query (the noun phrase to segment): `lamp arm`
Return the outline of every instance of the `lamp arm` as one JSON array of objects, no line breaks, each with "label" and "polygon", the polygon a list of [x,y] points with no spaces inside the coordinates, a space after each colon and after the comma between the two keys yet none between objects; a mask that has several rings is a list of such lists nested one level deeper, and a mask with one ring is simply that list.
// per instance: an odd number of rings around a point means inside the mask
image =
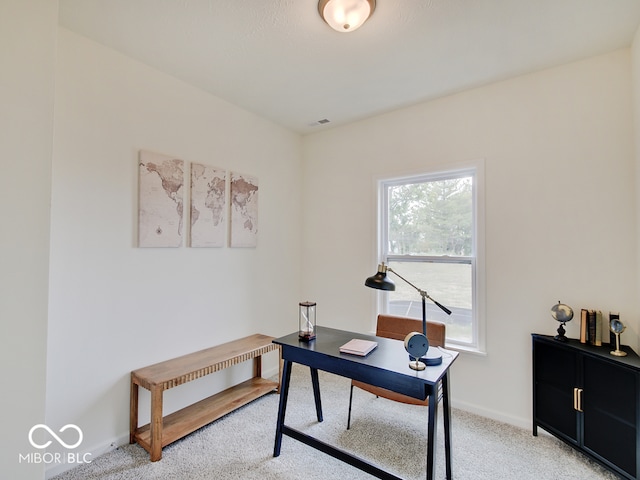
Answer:
[{"label": "lamp arm", "polygon": [[433,299],[427,292],[419,288],[412,283],[394,270],[390,267],[386,267],[386,270],[393,273],[405,282],[418,291],[423,298],[427,298],[430,300],[448,315],[451,315],[451,310],[441,304]]},{"label": "lamp arm", "polygon": [[428,295],[427,296],[425,291],[425,297],[429,299],[442,310],[448,315],[452,315],[452,311],[438,302]]},{"label": "lamp arm", "polygon": [[386,266],[386,270],[393,273],[405,282],[411,286],[415,289],[422,295],[426,295],[426,292],[422,290],[398,273],[390,267]]}]

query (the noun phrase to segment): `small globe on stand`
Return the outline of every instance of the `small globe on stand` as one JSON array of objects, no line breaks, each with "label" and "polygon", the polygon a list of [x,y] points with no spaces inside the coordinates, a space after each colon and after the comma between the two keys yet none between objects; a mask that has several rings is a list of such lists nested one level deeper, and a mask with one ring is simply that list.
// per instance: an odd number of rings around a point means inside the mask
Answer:
[{"label": "small globe on stand", "polygon": [[567,342],[567,338],[565,335],[566,331],[565,331],[564,327],[573,317],[574,313],[572,309],[568,305],[562,304],[560,301],[552,307],[551,310],[552,317],[561,324],[557,330],[558,334],[554,338],[559,341],[563,342]]}]

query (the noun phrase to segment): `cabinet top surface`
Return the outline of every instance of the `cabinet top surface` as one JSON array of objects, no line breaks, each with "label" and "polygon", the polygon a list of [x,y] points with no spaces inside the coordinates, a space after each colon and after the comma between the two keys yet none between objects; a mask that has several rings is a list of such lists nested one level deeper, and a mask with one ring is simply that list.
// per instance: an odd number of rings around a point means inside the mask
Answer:
[{"label": "cabinet top surface", "polygon": [[640,369],[640,357],[628,346],[621,345],[620,349],[626,352],[628,356],[620,357],[609,354],[612,349],[609,343],[603,343],[602,346],[596,346],[581,343],[578,339],[568,339],[566,343],[555,340],[553,336],[533,333],[532,336],[533,340],[537,340],[542,341],[556,345],[561,348],[572,348],[591,355],[636,369]]}]

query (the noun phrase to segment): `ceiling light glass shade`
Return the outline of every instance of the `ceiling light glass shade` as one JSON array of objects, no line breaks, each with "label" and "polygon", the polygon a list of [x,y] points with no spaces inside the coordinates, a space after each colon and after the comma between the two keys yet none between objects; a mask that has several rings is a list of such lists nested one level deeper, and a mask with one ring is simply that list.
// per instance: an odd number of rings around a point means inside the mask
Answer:
[{"label": "ceiling light glass shade", "polygon": [[375,9],[375,0],[319,0],[318,9],[321,16],[333,29],[339,32],[350,32],[356,30],[368,19]]}]

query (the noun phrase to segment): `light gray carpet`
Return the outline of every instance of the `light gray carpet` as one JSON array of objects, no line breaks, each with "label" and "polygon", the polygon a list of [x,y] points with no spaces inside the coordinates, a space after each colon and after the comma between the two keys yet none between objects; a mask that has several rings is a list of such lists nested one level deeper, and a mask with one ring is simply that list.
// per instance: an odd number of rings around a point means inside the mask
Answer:
[{"label": "light gray carpet", "polygon": [[[270,394],[205,427],[164,449],[162,461],[151,463],[148,455],[139,445],[125,445],[73,470],[57,476],[56,480],[188,479],[335,480],[371,479],[371,476],[284,435],[280,457],[272,457],[279,395]],[[320,372],[324,422],[316,423],[309,369],[294,364],[286,420],[287,424],[377,464],[406,479],[424,479],[426,464],[426,409],[380,399],[360,390],[355,389],[351,430],[346,430],[349,388],[349,380]],[[579,480],[612,479],[618,478],[540,429],[538,437],[533,437],[531,431],[517,428],[454,409],[452,413],[452,444],[453,476],[454,480],[571,479]],[[442,419],[439,413],[436,479],[445,479]]]}]

